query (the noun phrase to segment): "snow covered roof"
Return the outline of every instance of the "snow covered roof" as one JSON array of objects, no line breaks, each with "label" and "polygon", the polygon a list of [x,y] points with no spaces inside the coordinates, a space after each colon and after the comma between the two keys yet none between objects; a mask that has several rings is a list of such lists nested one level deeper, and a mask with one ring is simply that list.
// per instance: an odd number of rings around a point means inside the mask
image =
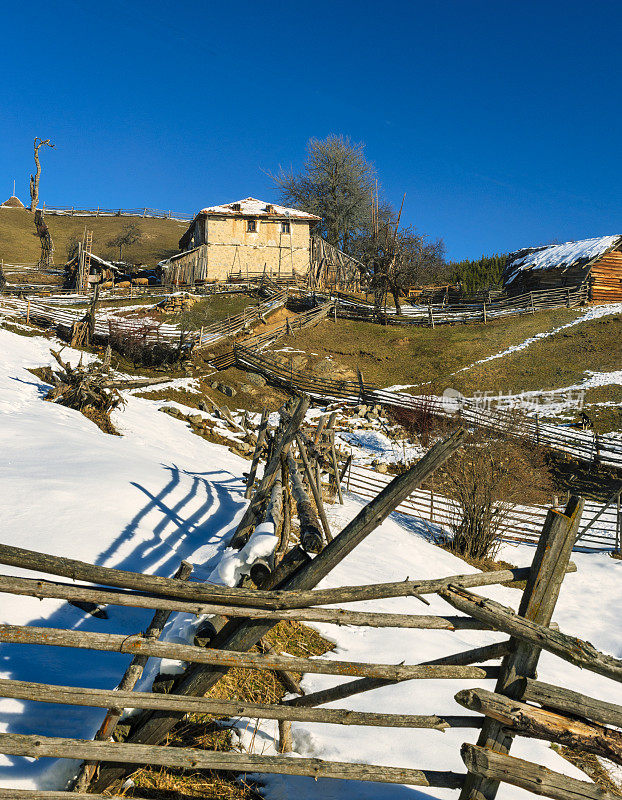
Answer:
[{"label": "snow covered roof", "polygon": [[319,220],[320,217],[303,211],[274,204],[270,204],[252,197],[235,202],[227,204],[208,207],[201,210],[198,214],[210,214],[235,215],[261,217],[293,217],[301,219],[314,220]]},{"label": "snow covered roof", "polygon": [[514,280],[521,271],[536,269],[546,270],[553,269],[565,270],[574,266],[588,263],[611,249],[622,240],[622,235],[611,235],[571,242],[522,249],[510,254],[504,272],[504,284],[508,284]]}]

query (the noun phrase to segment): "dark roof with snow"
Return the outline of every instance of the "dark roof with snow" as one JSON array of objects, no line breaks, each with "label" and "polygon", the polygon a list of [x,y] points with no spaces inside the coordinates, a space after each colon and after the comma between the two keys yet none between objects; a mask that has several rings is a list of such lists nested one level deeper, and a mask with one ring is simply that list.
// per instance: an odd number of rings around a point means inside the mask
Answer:
[{"label": "dark roof with snow", "polygon": [[611,235],[577,241],[521,249],[510,254],[504,272],[503,281],[505,285],[511,283],[521,272],[529,270],[548,270],[557,269],[564,271],[571,267],[587,265],[621,243],[622,235]]}]

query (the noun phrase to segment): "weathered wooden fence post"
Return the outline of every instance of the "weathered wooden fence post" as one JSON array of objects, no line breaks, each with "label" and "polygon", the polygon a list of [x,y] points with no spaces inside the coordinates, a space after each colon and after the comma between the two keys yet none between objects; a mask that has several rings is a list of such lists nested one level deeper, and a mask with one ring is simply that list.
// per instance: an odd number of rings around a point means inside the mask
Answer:
[{"label": "weathered wooden fence post", "polygon": [[[536,551],[518,612],[523,617],[546,626],[550,623],[578,530],[584,503],[580,497],[572,496],[564,512],[552,509],[548,513]],[[535,671],[541,650],[535,645],[512,640],[513,652],[505,657],[495,691],[514,699],[520,699],[524,684],[523,678],[535,678]],[[514,736],[502,724],[490,718],[485,718],[477,744],[498,753],[508,754]],[[469,772],[460,795],[460,800],[493,800],[496,796],[500,781],[479,777]]]}]

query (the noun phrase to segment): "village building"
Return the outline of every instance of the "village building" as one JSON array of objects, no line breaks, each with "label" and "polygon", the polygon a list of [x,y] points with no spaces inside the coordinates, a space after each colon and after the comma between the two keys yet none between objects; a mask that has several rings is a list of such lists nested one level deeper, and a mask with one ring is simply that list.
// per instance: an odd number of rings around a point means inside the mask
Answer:
[{"label": "village building", "polygon": [[195,217],[179,242],[181,253],[159,263],[163,270],[165,282],[171,284],[192,284],[197,282],[223,280],[233,277],[246,278],[265,273],[271,276],[289,276],[308,273],[311,257],[311,236],[313,227],[321,218],[299,210],[265,202],[250,197],[233,203],[204,208]]},{"label": "village building", "polygon": [[510,254],[503,275],[503,285],[508,294],[515,295],[538,290],[563,288],[574,289],[584,285],[588,287],[588,300],[595,302],[622,302],[622,235],[613,235],[570,242],[522,249]]}]

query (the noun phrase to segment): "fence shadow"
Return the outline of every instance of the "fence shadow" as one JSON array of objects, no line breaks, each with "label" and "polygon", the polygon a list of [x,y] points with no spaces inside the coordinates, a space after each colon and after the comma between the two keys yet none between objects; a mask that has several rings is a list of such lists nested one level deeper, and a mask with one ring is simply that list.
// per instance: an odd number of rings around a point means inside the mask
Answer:
[{"label": "fence shadow", "polygon": [[[95,564],[168,577],[173,575],[181,560],[187,559],[195,566],[191,580],[206,580],[220,557],[240,513],[245,506],[242,480],[226,471],[189,472],[171,464],[161,464],[166,480],[161,488],[144,485],[137,481],[132,484],[145,497],[145,502],[96,560]],[[73,686],[112,689],[117,685],[131,659],[129,655],[58,647],[6,644],[0,648],[0,673],[4,678]],[[68,736],[91,739],[103,717],[104,711],[93,708],[12,700],[3,702],[4,708],[0,714],[0,724],[4,732],[50,736]],[[113,606],[107,607],[108,619],[98,619],[65,602],[48,600],[43,602],[40,617],[29,621],[29,626],[130,635],[145,630],[153,614],[152,610]],[[35,766],[30,758],[3,756],[0,762],[0,784],[18,786],[22,780],[47,783],[45,773],[51,769],[55,775],[54,784],[59,785],[58,774],[71,775],[71,762],[55,764],[55,759],[40,759]],[[195,617],[173,614],[169,625],[180,624]],[[53,603],[56,607],[50,614],[45,612]],[[3,620],[10,623],[9,614],[5,613]]]}]

